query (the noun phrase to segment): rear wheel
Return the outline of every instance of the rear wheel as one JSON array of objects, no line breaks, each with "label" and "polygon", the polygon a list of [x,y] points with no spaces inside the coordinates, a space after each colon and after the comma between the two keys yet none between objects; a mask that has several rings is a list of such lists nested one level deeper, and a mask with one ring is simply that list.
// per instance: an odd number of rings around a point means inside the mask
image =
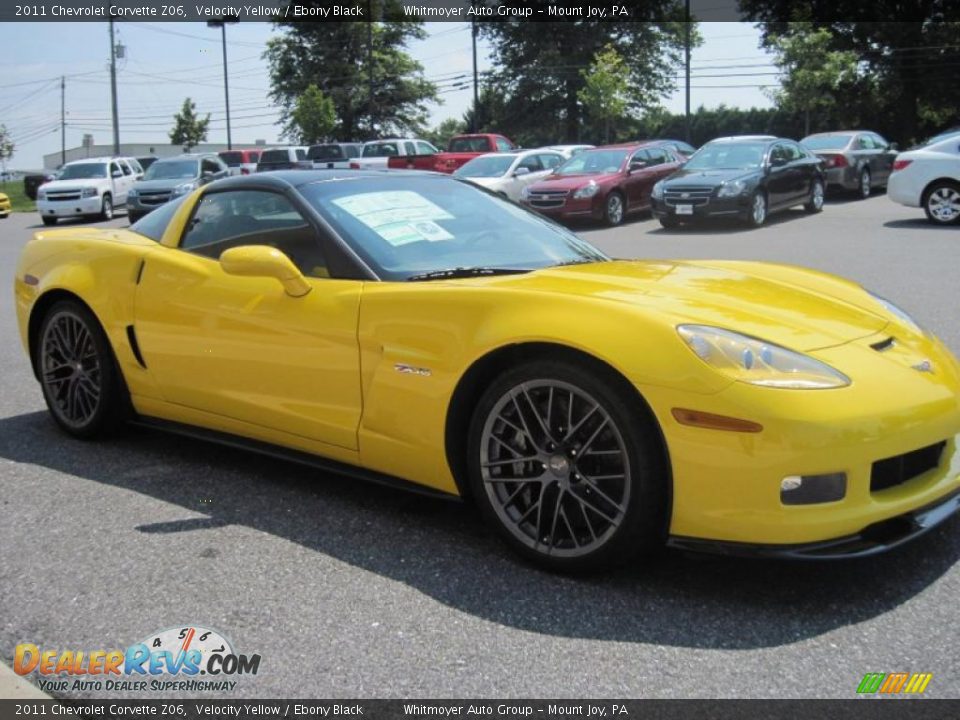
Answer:
[{"label": "rear wheel", "polygon": [[818,177],[812,182],[809,200],[803,207],[809,213],[818,213],[822,211],[824,202],[824,186],[822,181]]},{"label": "rear wheel", "polygon": [[609,194],[606,200],[604,217],[607,224],[611,226],[616,226],[622,222],[625,214],[625,208],[623,196],[618,192],[614,191]]},{"label": "rear wheel", "polygon": [[71,435],[85,439],[100,436],[116,429],[125,418],[128,405],[125,387],[116,365],[111,347],[97,320],[88,309],[78,302],[67,300],[55,303],[43,320],[37,347],[37,365],[44,397],[52,416],[59,426]]},{"label": "rear wheel", "polygon": [[923,204],[926,215],[930,222],[941,225],[947,225],[960,222],[960,185],[947,181],[938,181],[927,190]]},{"label": "rear wheel", "polygon": [[871,194],[871,176],[869,168],[864,167],[861,171],[859,178],[858,188],[859,198],[864,199],[869,198]]},{"label": "rear wheel", "polygon": [[614,383],[597,374],[595,368],[559,361],[534,361],[506,372],[490,385],[475,409],[469,436],[469,479],[471,491],[486,519],[515,551],[529,560],[553,570],[576,572],[621,563],[642,551],[658,547],[665,537],[666,477],[655,422]]}]

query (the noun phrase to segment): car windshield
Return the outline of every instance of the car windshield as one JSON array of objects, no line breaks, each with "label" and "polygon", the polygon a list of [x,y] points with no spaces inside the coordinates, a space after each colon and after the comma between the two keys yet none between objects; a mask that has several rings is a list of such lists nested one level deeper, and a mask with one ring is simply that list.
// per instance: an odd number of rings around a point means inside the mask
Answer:
[{"label": "car windshield", "polygon": [[458,177],[469,178],[491,178],[503,176],[509,169],[516,158],[512,155],[492,155],[479,157],[469,161],[456,171],[454,175]]},{"label": "car windshield", "polygon": [[684,170],[706,170],[747,169],[761,167],[767,144],[758,142],[721,142],[707,144],[694,154],[684,166]]},{"label": "car windshield", "polygon": [[261,154],[259,162],[264,163],[290,162],[290,156],[288,150],[284,149],[280,149],[278,150],[271,150],[265,151]]},{"label": "car windshield", "polygon": [[485,137],[476,137],[468,138],[455,138],[450,141],[448,151],[456,153],[486,152],[491,149],[490,141]]},{"label": "car windshield", "polygon": [[941,141],[951,139],[955,137],[960,139],[960,130],[953,130],[944,132],[934,136],[924,141],[916,147],[924,147],[941,142]]},{"label": "car windshield", "polygon": [[106,164],[100,163],[81,163],[83,164],[68,165],[63,168],[58,179],[62,180],[104,178],[108,177]]},{"label": "car windshield", "polygon": [[388,157],[400,155],[398,148],[398,143],[392,142],[383,142],[381,143],[372,143],[364,146],[362,153],[362,157]]},{"label": "car windshield", "polygon": [[801,143],[811,150],[839,150],[845,148],[849,143],[851,139],[852,135],[826,135],[822,136],[811,136],[802,140]]},{"label": "car windshield", "polygon": [[169,161],[159,161],[154,163],[149,167],[144,176],[143,180],[182,179],[196,178],[199,174],[199,162],[196,160],[171,160]]},{"label": "car windshield", "polygon": [[357,254],[385,280],[399,281],[448,270],[494,269],[498,271],[523,272],[556,265],[604,261],[607,257],[563,227],[498,197],[493,196],[466,182],[443,176],[422,176],[367,177],[341,182],[316,182],[298,187],[304,197],[343,238]]},{"label": "car windshield", "polygon": [[625,149],[615,150],[592,150],[580,152],[555,169],[554,173],[559,175],[606,174],[618,172],[623,165],[629,152]]}]

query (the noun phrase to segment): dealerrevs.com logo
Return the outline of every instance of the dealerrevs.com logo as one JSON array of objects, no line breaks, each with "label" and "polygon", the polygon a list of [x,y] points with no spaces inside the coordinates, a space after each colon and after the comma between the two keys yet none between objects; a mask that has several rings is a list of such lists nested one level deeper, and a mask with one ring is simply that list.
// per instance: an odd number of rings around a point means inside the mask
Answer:
[{"label": "dealerrevs.com logo", "polygon": [[867,673],[861,681],[856,692],[860,694],[878,694],[887,695],[910,694],[923,694],[932,678],[932,673],[917,673],[897,672],[895,673]]},{"label": "dealerrevs.com logo", "polygon": [[237,686],[236,676],[258,674],[261,658],[259,654],[237,654],[228,639],[217,631],[194,625],[167,629],[149,636],[123,650],[66,650],[42,648],[32,642],[16,645],[14,659],[14,671],[20,675],[37,674],[37,685],[45,692],[83,691],[157,691],[161,692],[202,691],[230,692]]}]

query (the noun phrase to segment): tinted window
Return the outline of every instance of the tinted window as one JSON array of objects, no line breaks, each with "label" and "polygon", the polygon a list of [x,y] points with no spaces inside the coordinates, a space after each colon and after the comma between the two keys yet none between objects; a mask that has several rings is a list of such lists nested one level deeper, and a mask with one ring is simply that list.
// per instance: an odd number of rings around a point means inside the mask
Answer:
[{"label": "tinted window", "polygon": [[326,263],[313,228],[284,196],[266,191],[229,191],[205,194],[200,200],[181,243],[182,249],[214,259],[230,248],[251,245],[267,245],[283,251],[306,276],[327,277]]},{"label": "tinted window", "polygon": [[204,158],[202,161],[202,172],[209,172],[215,174],[221,172],[223,168],[221,166],[218,161],[211,158]]},{"label": "tinted window", "polygon": [[134,173],[125,161],[119,161],[120,168],[124,175],[130,175]]},{"label": "tinted window", "polygon": [[80,179],[103,178],[107,177],[106,165],[102,163],[83,163],[68,165],[64,167],[59,178],[64,180],[75,179]]},{"label": "tinted window", "polygon": [[666,151],[662,148],[650,148],[646,150],[649,157],[651,165],[658,165],[670,162],[670,159]]},{"label": "tinted window", "polygon": [[627,150],[590,150],[578,154],[568,160],[555,171],[559,174],[564,175],[591,174],[605,174],[618,172],[623,164],[627,156]]},{"label": "tinted window", "polygon": [[544,169],[542,164],[538,155],[531,155],[526,158],[517,166],[526,168],[531,172],[539,172]]},{"label": "tinted window", "polygon": [[236,167],[242,164],[242,153],[238,151],[228,151],[219,153],[219,156],[224,163],[231,167]]},{"label": "tinted window", "polygon": [[170,179],[189,179],[197,177],[199,173],[199,164],[197,160],[191,159],[185,160],[171,160],[155,162],[147,171],[144,177],[145,180]]},{"label": "tinted window", "polygon": [[[482,153],[490,151],[490,145],[486,137],[463,137],[452,139],[449,144],[449,151],[456,153],[464,153],[477,152]],[[503,149],[509,150],[511,148],[508,147]]]},{"label": "tinted window", "polygon": [[883,150],[887,149],[889,143],[882,137],[874,133],[871,133],[870,136],[873,141],[876,148]]},{"label": "tinted window", "polygon": [[295,152],[297,160],[305,160],[306,158],[306,150],[302,148],[297,148]]},{"label": "tinted window", "polygon": [[290,161],[289,151],[285,149],[279,149],[275,150],[268,150],[263,152],[260,158],[260,162],[269,163],[282,163]]},{"label": "tinted window", "polygon": [[539,155],[541,163],[545,169],[552,169],[560,165],[564,159],[560,154],[547,153]]},{"label": "tinted window", "polygon": [[436,153],[436,149],[427,143],[422,141],[416,142],[417,154],[427,155]]},{"label": "tinted window", "polygon": [[717,142],[704,145],[687,162],[685,169],[741,169],[758,168],[762,163],[767,145],[763,142]]},{"label": "tinted window", "polygon": [[323,145],[313,146],[308,150],[307,159],[317,161],[334,161],[344,159],[344,154],[342,148],[338,145],[329,145]]},{"label": "tinted window", "polygon": [[347,145],[345,147],[346,157],[351,158],[358,157],[360,153],[360,148],[355,145]]},{"label": "tinted window", "polygon": [[368,144],[363,147],[362,154],[363,157],[385,157],[396,156],[401,154],[398,148],[398,143],[394,142],[378,142]]},{"label": "tinted window", "polygon": [[141,219],[129,228],[132,230],[159,243],[170,221],[186,197],[186,195],[164,204]]},{"label": "tinted window", "polygon": [[117,173],[123,174],[117,162],[110,162],[110,171],[112,177]]}]

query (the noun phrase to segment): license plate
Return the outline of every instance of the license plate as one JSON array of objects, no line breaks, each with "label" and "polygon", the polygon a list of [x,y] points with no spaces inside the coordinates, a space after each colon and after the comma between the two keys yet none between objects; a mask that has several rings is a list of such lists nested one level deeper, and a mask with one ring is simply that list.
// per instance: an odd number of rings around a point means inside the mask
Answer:
[{"label": "license plate", "polygon": [[676,215],[693,215],[693,206],[690,204],[677,204],[676,207]]}]

